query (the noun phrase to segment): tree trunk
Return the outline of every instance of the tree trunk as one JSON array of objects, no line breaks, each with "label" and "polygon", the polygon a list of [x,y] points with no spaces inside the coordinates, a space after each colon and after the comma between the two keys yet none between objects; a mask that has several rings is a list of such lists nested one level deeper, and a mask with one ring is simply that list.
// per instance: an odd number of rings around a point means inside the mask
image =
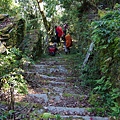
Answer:
[{"label": "tree trunk", "polygon": [[38,7],[42,16],[42,17],[46,31],[47,31],[48,34],[50,30],[50,23],[48,22],[44,13],[44,9],[43,11],[40,5],[41,4],[43,3],[43,0],[36,0],[38,4]]}]

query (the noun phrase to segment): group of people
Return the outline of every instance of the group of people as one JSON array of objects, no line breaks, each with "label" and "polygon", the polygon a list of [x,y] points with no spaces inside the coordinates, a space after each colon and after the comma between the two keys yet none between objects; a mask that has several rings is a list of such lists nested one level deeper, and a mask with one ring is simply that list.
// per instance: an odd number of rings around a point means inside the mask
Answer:
[{"label": "group of people", "polygon": [[62,45],[61,44],[61,40],[63,40],[63,46],[66,54],[70,53],[70,48],[72,45],[72,39],[70,33],[68,31],[68,24],[64,24],[63,28],[60,26],[55,26],[55,37],[54,35],[51,39],[51,43],[52,41],[53,45],[50,45],[48,48],[49,54],[53,56],[55,55],[58,50],[58,54],[59,52],[59,51],[57,47],[58,46]]},{"label": "group of people", "polygon": [[70,53],[70,48],[72,45],[72,40],[71,36],[68,31],[68,24],[66,24],[63,26],[63,30],[61,26],[55,26],[55,31],[56,39],[58,46],[60,43],[60,39],[61,39],[65,42],[63,43],[64,45],[64,49],[66,54]]}]

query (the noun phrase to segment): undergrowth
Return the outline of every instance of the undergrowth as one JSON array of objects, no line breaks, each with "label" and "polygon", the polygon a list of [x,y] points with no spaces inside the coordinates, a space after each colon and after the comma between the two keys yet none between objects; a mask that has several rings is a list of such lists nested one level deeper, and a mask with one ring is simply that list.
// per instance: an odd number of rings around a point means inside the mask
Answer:
[{"label": "undergrowth", "polygon": [[82,74],[81,78],[85,80],[82,82],[86,85],[91,85],[92,90],[91,95],[91,97],[89,101],[94,105],[99,116],[99,111],[97,108],[101,107],[101,113],[100,114],[116,117],[117,120],[120,118],[120,71],[120,45],[120,38],[119,34],[120,30],[120,10],[119,12],[120,5],[118,4],[115,5],[114,10],[108,11],[105,12],[107,13],[98,20],[93,22],[91,26],[92,26],[93,30],[92,35],[92,39],[95,45],[94,50],[91,54],[91,57],[88,62],[84,69],[82,69]]}]

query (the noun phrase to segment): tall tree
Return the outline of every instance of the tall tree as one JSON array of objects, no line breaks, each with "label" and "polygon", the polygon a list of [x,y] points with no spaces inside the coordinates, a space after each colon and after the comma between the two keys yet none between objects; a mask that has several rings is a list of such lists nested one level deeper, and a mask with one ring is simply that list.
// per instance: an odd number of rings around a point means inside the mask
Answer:
[{"label": "tall tree", "polygon": [[50,30],[50,24],[47,20],[44,12],[43,0],[35,0],[37,1],[39,10],[42,16],[42,17],[44,24],[45,27],[47,32],[51,31]]}]

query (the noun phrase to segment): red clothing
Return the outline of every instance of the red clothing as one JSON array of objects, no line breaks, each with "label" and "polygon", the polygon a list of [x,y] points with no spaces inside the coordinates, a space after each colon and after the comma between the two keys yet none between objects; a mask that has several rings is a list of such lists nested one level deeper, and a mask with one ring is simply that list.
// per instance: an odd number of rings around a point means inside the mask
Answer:
[{"label": "red clothing", "polygon": [[62,37],[63,33],[62,27],[58,26],[56,29],[56,31],[58,35],[58,37]]}]

